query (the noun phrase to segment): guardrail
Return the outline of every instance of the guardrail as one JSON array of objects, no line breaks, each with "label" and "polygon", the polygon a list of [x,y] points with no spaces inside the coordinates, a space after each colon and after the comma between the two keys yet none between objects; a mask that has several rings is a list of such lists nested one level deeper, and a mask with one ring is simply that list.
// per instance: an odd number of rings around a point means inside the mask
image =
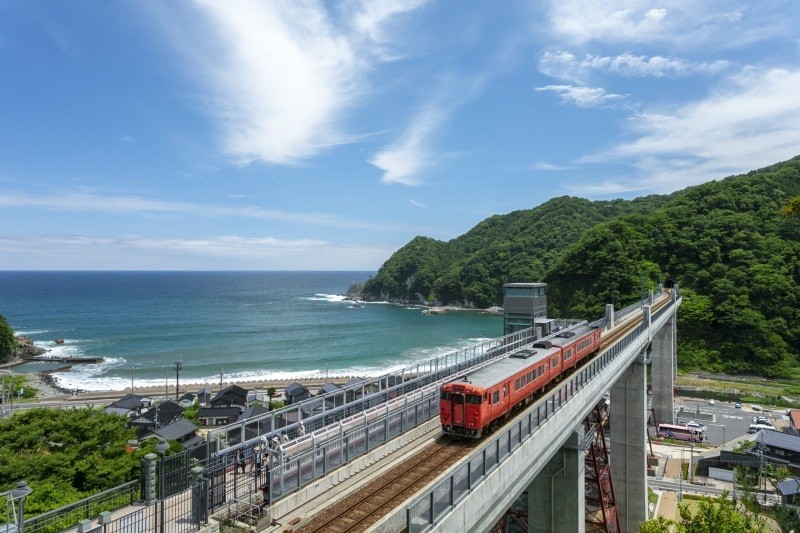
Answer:
[{"label": "guardrail", "polygon": [[99,513],[116,509],[132,504],[140,499],[140,482],[135,480],[91,496],[55,510],[47,512],[25,520],[24,529],[25,533],[53,533],[74,527],[82,520],[96,517]]}]

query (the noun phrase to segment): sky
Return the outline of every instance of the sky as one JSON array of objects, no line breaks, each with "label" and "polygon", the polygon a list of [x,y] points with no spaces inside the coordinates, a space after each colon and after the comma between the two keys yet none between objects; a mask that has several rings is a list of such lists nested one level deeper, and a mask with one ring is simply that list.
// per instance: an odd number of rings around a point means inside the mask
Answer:
[{"label": "sky", "polygon": [[602,200],[668,192],[760,168],[800,154],[800,9],[795,1],[615,1],[579,0],[476,2],[424,0],[253,1],[4,0],[0,5],[0,270],[374,270],[417,234],[450,241],[489,216],[537,207],[551,198],[566,195]]}]

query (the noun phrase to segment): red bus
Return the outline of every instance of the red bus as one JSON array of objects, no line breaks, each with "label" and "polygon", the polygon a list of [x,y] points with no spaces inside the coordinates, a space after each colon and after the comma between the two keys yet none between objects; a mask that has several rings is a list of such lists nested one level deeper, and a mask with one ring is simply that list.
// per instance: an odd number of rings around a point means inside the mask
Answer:
[{"label": "red bus", "polygon": [[686,441],[701,442],[706,439],[704,428],[681,426],[683,425],[659,424],[657,430],[657,436]]}]

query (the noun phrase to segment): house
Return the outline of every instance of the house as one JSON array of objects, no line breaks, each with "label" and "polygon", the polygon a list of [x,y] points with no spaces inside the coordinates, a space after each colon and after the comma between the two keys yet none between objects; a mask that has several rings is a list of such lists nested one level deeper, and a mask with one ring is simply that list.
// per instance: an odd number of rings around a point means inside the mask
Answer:
[{"label": "house", "polygon": [[135,428],[137,433],[137,437],[141,438],[145,435],[157,429],[166,426],[182,417],[184,409],[174,401],[168,400],[157,405],[138,416],[132,418],[129,423],[131,427]]},{"label": "house", "polygon": [[179,398],[178,403],[181,407],[188,408],[193,406],[197,397],[196,395],[188,392],[186,392]]},{"label": "house", "polygon": [[240,411],[246,407],[248,391],[240,386],[233,384],[218,392],[207,404],[214,408],[238,406],[242,408]]},{"label": "house", "polygon": [[210,400],[213,396],[212,390],[208,386],[200,389],[197,393],[197,399],[201,407],[207,405]]},{"label": "house", "polygon": [[239,406],[235,405],[231,407],[203,407],[198,410],[198,417],[204,426],[214,426],[230,424],[236,421],[242,412]]},{"label": "house", "polygon": [[800,410],[789,410],[789,431],[794,435],[800,435]]},{"label": "house", "polygon": [[781,503],[785,505],[800,505],[800,478],[790,477],[783,481],[777,483],[777,491],[781,498]]},{"label": "house", "polygon": [[128,417],[133,418],[139,415],[150,407],[152,403],[152,399],[134,394],[126,394],[125,396],[107,406],[103,411],[109,414],[117,414]]},{"label": "house", "polygon": [[262,405],[253,405],[255,406],[248,407],[245,411],[241,413],[237,419],[237,421],[243,421],[254,417],[263,414],[268,413],[270,410]]},{"label": "house", "polygon": [[167,425],[156,429],[150,433],[143,436],[142,440],[150,438],[163,438],[167,440],[172,440],[182,443],[185,449],[201,441],[200,437],[196,435],[197,426],[190,421],[184,418],[180,418]]},{"label": "house", "polygon": [[[325,399],[325,406],[327,410],[344,404],[345,402],[344,394],[342,390],[338,385],[331,383],[327,383],[320,388],[318,392],[318,396],[328,395]],[[334,394],[338,391],[341,394]]]},{"label": "house", "polygon": [[311,397],[311,393],[307,388],[302,385],[298,383],[293,383],[286,387],[285,397],[286,395],[286,405],[296,404]]},{"label": "house", "polygon": [[764,453],[764,459],[768,461],[785,465],[792,469],[800,468],[800,436],[797,436],[775,430],[763,429],[756,434],[755,439],[756,445],[748,451],[748,454],[755,455],[759,455],[759,448],[762,448]]},{"label": "house", "polygon": [[347,402],[351,402],[365,394],[364,388],[366,384],[364,378],[354,378],[345,383],[344,387],[346,391]]}]

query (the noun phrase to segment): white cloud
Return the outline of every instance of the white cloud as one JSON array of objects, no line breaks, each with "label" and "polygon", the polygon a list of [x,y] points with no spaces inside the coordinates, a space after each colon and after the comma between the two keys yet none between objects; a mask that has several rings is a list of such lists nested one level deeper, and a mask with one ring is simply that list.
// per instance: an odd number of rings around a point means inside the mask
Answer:
[{"label": "white cloud", "polygon": [[96,212],[114,214],[130,214],[153,215],[168,217],[178,217],[189,216],[207,218],[224,218],[224,217],[279,221],[304,224],[351,228],[386,229],[370,222],[345,221],[336,215],[324,213],[296,213],[262,208],[258,206],[225,206],[166,201],[137,196],[116,196],[77,192],[66,192],[49,195],[24,193],[0,190],[0,206],[9,209],[39,209],[61,212]]},{"label": "white cloud", "polygon": [[561,51],[544,53],[539,63],[539,70],[543,73],[553,77],[579,82],[585,80],[595,72],[606,73],[613,73],[625,76],[645,77],[684,76],[695,73],[708,74],[716,74],[729,66],[728,61],[720,60],[708,63],[704,62],[692,62],[680,59],[655,56],[634,55],[630,53],[626,53],[615,56],[599,56],[587,54],[581,60],[569,52]]},{"label": "white cloud", "polygon": [[311,239],[289,240],[267,237],[215,236],[192,238],[156,238],[132,235],[115,237],[91,235],[44,235],[46,236],[0,237],[0,269],[192,269],[331,270],[376,270],[384,260],[396,250],[396,246],[374,245],[337,244],[322,240]]},{"label": "white cloud", "polygon": [[534,89],[539,92],[546,91],[555,92],[561,96],[562,102],[567,103],[571,103],[581,108],[596,107],[606,107],[625,97],[625,96],[611,93],[606,93],[604,89],[593,87],[582,87],[570,85],[550,85]]},{"label": "white cloud", "polygon": [[416,207],[423,209],[427,207],[426,205],[420,202],[416,201],[412,199],[410,199],[408,200],[410,204]]},{"label": "white cloud", "polygon": [[747,69],[742,73],[728,80],[726,85],[704,99],[670,110],[657,110],[639,115],[631,120],[632,132],[637,139],[610,147],[592,156],[583,159],[587,162],[627,162],[638,169],[642,182],[652,190],[663,192],[676,190],[686,186],[758,168],[796,156],[800,151],[800,85],[800,71],[777,69],[766,71]]},{"label": "white cloud", "polygon": [[569,170],[575,167],[561,165],[557,165],[544,162],[538,162],[534,164],[527,167],[527,169],[533,170],[552,171],[560,171]]},{"label": "white cloud", "polygon": [[364,76],[385,51],[385,44],[375,43],[393,16],[415,9],[424,2],[383,3],[372,6],[367,2],[354,4],[355,19],[344,17],[338,18],[320,3],[309,0],[285,2],[262,2],[254,0],[231,2],[196,0],[194,4],[203,18],[203,24],[190,24],[186,17],[176,17],[171,29],[177,35],[183,52],[193,60],[191,68],[204,90],[211,94],[206,100],[211,114],[219,121],[224,147],[231,156],[243,163],[259,160],[271,164],[297,164],[332,145],[350,141],[350,135],[344,131],[344,114],[365,91]]},{"label": "white cloud", "polygon": [[398,141],[374,155],[368,162],[384,171],[382,178],[383,183],[396,183],[412,186],[419,185],[422,181],[421,171],[431,163],[432,157],[430,149],[430,137],[447,117],[448,113],[441,107],[430,105],[416,116],[409,127]]},{"label": "white cloud", "polygon": [[761,41],[774,39],[780,36],[792,38],[796,35],[797,16],[787,16],[786,2],[740,4],[740,11],[730,11],[730,2],[723,0],[712,0],[701,2],[686,0],[620,0],[613,2],[598,0],[550,0],[548,18],[552,35],[556,40],[578,45],[590,42],[607,44],[614,43],[666,43],[672,48],[703,50],[728,48]]}]

